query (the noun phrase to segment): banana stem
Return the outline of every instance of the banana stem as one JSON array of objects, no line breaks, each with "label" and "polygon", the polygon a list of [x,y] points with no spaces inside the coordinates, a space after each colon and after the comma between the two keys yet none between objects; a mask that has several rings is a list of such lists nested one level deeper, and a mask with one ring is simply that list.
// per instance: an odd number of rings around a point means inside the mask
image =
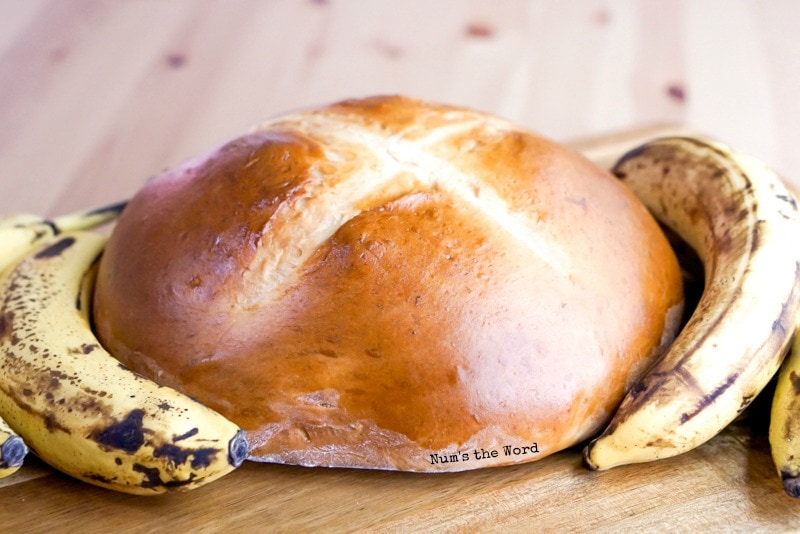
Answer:
[{"label": "banana stem", "polygon": [[116,219],[126,206],[128,201],[127,200],[90,210],[85,210],[52,218],[48,222],[54,229],[57,234],[62,232],[71,231],[80,231],[95,228]]}]

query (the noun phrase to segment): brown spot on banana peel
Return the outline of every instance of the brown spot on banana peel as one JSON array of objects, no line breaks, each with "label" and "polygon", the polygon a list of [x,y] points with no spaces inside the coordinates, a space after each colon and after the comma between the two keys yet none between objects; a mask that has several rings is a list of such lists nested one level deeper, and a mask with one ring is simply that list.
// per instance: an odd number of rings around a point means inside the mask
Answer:
[{"label": "brown spot on banana peel", "polygon": [[216,455],[222,451],[218,448],[209,447],[193,448],[186,448],[178,446],[174,444],[164,444],[154,449],[153,458],[164,458],[170,461],[174,465],[181,465],[189,461],[192,468],[196,470],[209,467],[213,462]]},{"label": "brown spot on banana peel", "polygon": [[0,340],[11,334],[12,330],[11,326],[13,319],[13,312],[6,312],[1,314],[0,315]]},{"label": "brown spot on banana peel", "polygon": [[795,371],[791,371],[789,377],[790,382],[795,393],[795,394],[800,395],[800,377]]},{"label": "brown spot on banana peel", "polygon": [[183,434],[178,436],[174,436],[172,440],[174,444],[175,443],[182,441],[191,437],[198,434],[199,433],[199,429],[195,427],[189,431]]},{"label": "brown spot on banana peel", "polygon": [[[42,418],[46,428],[49,432],[53,432],[57,430],[63,432],[67,434],[71,434],[71,429],[60,424],[52,413],[47,412],[39,414]],[[39,412],[31,410],[26,410],[35,415]]]},{"label": "brown spot on banana peel", "polygon": [[145,442],[144,434],[143,421],[145,413],[143,409],[136,409],[128,413],[125,418],[97,431],[93,432],[91,436],[94,441],[105,448],[116,449],[132,454],[136,452]]},{"label": "brown spot on banana peel", "polygon": [[704,395],[705,393],[694,375],[682,367],[680,367],[673,370],[674,376],[689,390],[698,395]]},{"label": "brown spot on banana peel", "polygon": [[129,201],[125,200],[120,202],[106,206],[94,209],[86,213],[87,217],[102,215],[106,215],[110,218],[118,217],[122,212],[127,205]]},{"label": "brown spot on banana peel", "polygon": [[[794,439],[797,434],[796,426],[798,426],[797,419],[797,414],[800,414],[800,377],[793,370],[789,375],[789,380],[793,390],[796,394],[790,396],[789,404],[786,410],[789,416],[785,419],[781,435],[781,439],[790,440]],[[792,476],[798,476],[800,473],[794,472]]]},{"label": "brown spot on banana peel", "polygon": [[68,349],[68,353],[75,355],[88,355],[99,347],[97,344],[87,344],[83,343],[80,347],[76,347]]},{"label": "brown spot on banana peel", "polygon": [[683,424],[690,420],[709,406],[721,395],[735,383],[740,373],[736,372],[729,375],[724,382],[709,393],[703,396],[695,408],[690,412],[681,414],[680,423]]},{"label": "brown spot on banana peel", "polygon": [[[93,440],[105,448],[116,449],[132,454],[139,450],[145,443],[145,435],[146,431],[143,426],[144,410],[138,409],[129,412],[125,418],[97,431],[93,432],[91,436]],[[183,434],[172,438],[173,443],[167,443],[156,446],[153,454],[154,458],[166,458],[174,465],[181,465],[191,459],[191,468],[196,469],[206,468],[211,465],[216,455],[222,452],[221,448],[209,447],[180,447],[174,443],[191,438],[200,432],[196,427]],[[229,441],[227,454],[229,463],[237,468],[243,462],[249,452],[249,445],[244,431],[240,431]]]},{"label": "brown spot on banana peel", "polygon": [[[221,453],[220,449],[210,448],[184,449],[171,445],[163,445],[155,450],[154,457],[167,457],[175,464],[181,464],[191,458],[191,465],[193,469],[202,469],[212,464],[217,454]],[[141,473],[144,477],[140,486],[146,489],[169,488],[179,488],[192,485],[201,481],[195,473],[191,473],[186,480],[163,480],[161,471],[156,467],[150,467],[137,463],[132,466],[133,471]],[[228,444],[227,459],[229,464],[235,468],[241,465],[249,453],[249,447],[244,430],[239,430]]]},{"label": "brown spot on banana peel", "polygon": [[37,253],[34,258],[38,260],[51,258],[60,256],[62,252],[72,246],[75,242],[75,238],[71,237],[66,237],[56,242]]},{"label": "brown spot on banana peel", "polygon": [[196,475],[192,472],[186,480],[169,480],[165,481],[162,479],[160,470],[156,467],[149,467],[137,463],[132,466],[133,471],[141,473],[144,477],[140,485],[144,489],[171,488],[177,488],[190,485],[195,482]]},{"label": "brown spot on banana peel", "polygon": [[[743,180],[742,190],[748,190],[752,189],[752,182],[745,171],[733,161],[729,158],[729,154],[712,144],[709,144],[699,139],[688,137],[672,137],[672,139],[676,139],[693,144],[697,146],[711,151],[735,168],[737,172]],[[652,145],[667,138],[660,139],[655,139],[651,142],[634,148],[626,153],[616,162],[611,171],[618,178],[624,181],[627,177],[627,173],[622,169],[633,160],[653,150]],[[711,169],[710,177],[713,179],[718,179],[724,176],[725,172],[721,169]],[[672,170],[671,164],[681,160],[670,160],[664,163],[662,170],[665,174]],[[653,162],[654,165],[658,165],[662,162],[658,157],[654,157]],[[793,199],[789,199],[795,211],[797,210],[797,206]],[[777,198],[782,199],[786,196],[776,195]],[[636,165],[640,168],[644,165]]]},{"label": "brown spot on banana peel", "polygon": [[68,434],[72,432],[70,429],[60,424],[51,412],[43,411],[37,409],[25,401],[25,396],[23,392],[16,394],[10,392],[4,389],[3,393],[9,398],[22,410],[32,415],[33,416],[41,418],[48,431],[52,432],[58,430]]},{"label": "brown spot on banana peel", "polygon": [[[173,442],[187,440],[200,432],[195,428],[179,436],[174,436],[172,444],[168,443],[154,447],[152,458],[167,462],[161,467],[154,465],[147,465],[137,462],[131,466],[132,471],[142,474],[143,478],[139,484],[141,488],[150,490],[167,489],[179,489],[202,483],[204,477],[199,474],[201,470],[207,468],[217,461],[220,454],[226,454],[226,460],[232,467],[239,467],[247,457],[249,450],[245,432],[241,430],[229,441],[227,452],[218,447],[180,447]],[[132,412],[124,421],[111,426],[110,434],[116,435],[122,431],[123,435],[130,427],[137,428],[139,415]],[[169,468],[188,463],[195,472],[190,472],[186,479],[173,479],[169,473]],[[82,478],[114,486],[115,480],[96,474],[85,473]],[[125,442],[128,449],[132,449],[134,444],[139,443],[138,436],[132,442]],[[122,460],[118,458],[114,461],[118,465],[122,465]],[[148,442],[143,442],[140,446],[149,446]],[[133,453],[137,451],[127,450],[125,452]]]},{"label": "brown spot on banana peel", "polygon": [[[108,407],[100,400],[110,395],[106,392],[92,389],[80,384],[81,378],[76,374],[68,374],[58,369],[50,369],[42,362],[43,368],[17,357],[13,351],[7,349],[0,364],[7,377],[7,387],[3,390],[19,407],[32,414],[37,414],[44,419],[55,421],[48,409],[50,407],[57,408],[57,411],[78,412],[94,416],[108,417]],[[80,387],[85,394],[81,395],[70,395],[68,400],[61,395],[61,387],[64,382],[76,387]],[[26,390],[39,396],[38,400],[47,400],[36,407],[26,403]],[[42,359],[45,360],[49,357],[46,351],[42,350]],[[55,428],[62,429],[61,425],[56,424]],[[49,428],[55,427],[52,423],[48,423]]]},{"label": "brown spot on banana peel", "polygon": [[743,395],[740,401],[740,405],[737,413],[740,414],[750,405],[757,395],[755,392],[751,394],[747,394]]},{"label": "brown spot on banana peel", "polygon": [[675,447],[674,442],[662,436],[647,443],[647,447],[670,448]]}]

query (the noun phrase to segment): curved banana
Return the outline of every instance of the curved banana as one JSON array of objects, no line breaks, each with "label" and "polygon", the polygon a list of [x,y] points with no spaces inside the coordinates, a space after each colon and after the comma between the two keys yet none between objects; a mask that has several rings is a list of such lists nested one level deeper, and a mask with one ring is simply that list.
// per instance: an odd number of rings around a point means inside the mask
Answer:
[{"label": "curved banana", "polygon": [[[123,202],[101,208],[69,214],[50,220],[32,214],[24,213],[9,215],[0,217],[0,272],[20,259],[42,239],[69,230],[90,229],[115,219],[127,203]],[[0,418],[0,479],[9,476],[20,468],[28,451],[23,439],[14,432],[2,418]]]},{"label": "curved banana", "polygon": [[786,493],[793,497],[800,498],[800,335],[796,335],[791,347],[790,354],[779,371],[770,414],[769,439],[773,461],[776,467]]},{"label": "curved banana", "polygon": [[57,469],[92,484],[129,493],[152,494],[195,488],[226,474],[242,463],[249,449],[244,432],[222,416],[190,398],[129,371],[102,348],[91,329],[89,313],[95,262],[106,243],[106,236],[88,232],[71,232],[47,239],[22,260],[4,272],[0,286],[0,413],[38,456]]},{"label": "curved banana", "polygon": [[0,478],[4,478],[16,472],[22,466],[24,459],[29,451],[22,438],[15,433],[1,417],[0,419]]},{"label": "curved banana", "polygon": [[118,217],[127,204],[127,201],[120,202],[97,208],[75,212],[58,216],[46,221],[54,227],[57,234],[63,232],[92,229],[114,220]]},{"label": "curved banana", "polygon": [[666,138],[647,143],[623,156],[612,171],[629,185],[660,222],[674,231],[694,249],[702,261],[705,273],[705,286],[696,309],[668,351],[628,393],[605,431],[583,449],[586,466],[598,470],[673,456],[691,450],[716,435],[736,417],[766,385],[780,367],[800,316],[800,247],[792,246],[800,232],[796,201],[776,175],[755,159],[733,152],[723,145],[690,138]]}]

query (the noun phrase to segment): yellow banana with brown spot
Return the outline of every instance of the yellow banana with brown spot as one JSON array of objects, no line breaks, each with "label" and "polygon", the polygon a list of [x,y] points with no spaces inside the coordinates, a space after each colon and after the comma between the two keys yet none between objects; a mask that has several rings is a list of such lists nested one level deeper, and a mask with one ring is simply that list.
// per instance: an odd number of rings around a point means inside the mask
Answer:
[{"label": "yellow banana with brown spot", "polygon": [[[41,240],[65,231],[94,228],[115,219],[125,206],[125,201],[100,208],[72,213],[52,219],[46,219],[33,214],[23,213],[9,215],[0,217],[0,273],[25,255]],[[0,479],[9,476],[20,468],[28,451],[23,439],[12,430],[4,420],[0,417]]]},{"label": "yellow banana with brown spot", "polygon": [[796,335],[792,344],[790,353],[779,372],[770,415],[769,439],[773,461],[776,467],[786,493],[793,497],[800,498],[800,335]]},{"label": "yellow banana with brown spot", "polygon": [[0,414],[25,440],[28,446],[48,464],[83,481],[128,493],[153,494],[198,487],[235,469],[245,458],[249,449],[244,432],[219,414],[175,390],[161,386],[126,369],[103,348],[93,334],[88,316],[95,264],[106,242],[106,237],[92,232],[68,232],[46,239],[19,262],[5,271],[0,282]]},{"label": "yellow banana with brown spot", "polygon": [[751,402],[778,370],[800,317],[800,247],[792,245],[800,234],[800,223],[796,201],[778,177],[761,163],[720,144],[689,138],[670,138],[651,141],[623,156],[613,170],[637,195],[661,222],[678,234],[698,253],[705,269],[705,286],[695,311],[666,354],[627,395],[606,430],[583,450],[586,464],[594,470],[674,456],[693,449],[719,433]]}]

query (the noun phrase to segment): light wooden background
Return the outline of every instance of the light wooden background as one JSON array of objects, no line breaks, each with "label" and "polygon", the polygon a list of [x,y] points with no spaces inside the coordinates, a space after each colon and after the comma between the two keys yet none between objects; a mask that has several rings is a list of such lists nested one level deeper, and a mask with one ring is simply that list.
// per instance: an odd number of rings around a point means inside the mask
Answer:
[{"label": "light wooden background", "polygon": [[[569,141],[656,124],[679,124],[711,135],[762,158],[800,187],[800,1],[786,0],[536,0],[0,0],[0,214],[23,211],[52,215],[126,199],[153,174],[239,134],[252,123],[275,114],[345,98],[381,93],[399,93],[473,107],[501,115],[558,140]],[[727,530],[780,532],[800,528],[800,503],[783,496],[772,468],[764,433],[762,408],[751,423],[736,428],[689,455],[653,466],[624,468],[600,476],[583,471],[576,450],[559,455],[537,465],[438,478],[379,473],[355,473],[250,465],[213,486],[193,494],[156,501],[133,499],[74,483],[34,463],[0,486],[0,530],[33,532],[82,531],[229,530],[243,526],[292,531],[371,528],[478,531],[549,527],[574,531],[709,528],[725,526]]]},{"label": "light wooden background", "polygon": [[253,122],[286,111],[350,97],[381,93],[400,93],[478,108],[505,116],[555,139],[565,140],[657,122],[683,123],[757,155],[800,186],[800,2],[789,0],[572,0],[568,1],[477,0],[0,0],[0,213],[26,210],[51,214],[129,197],[152,174],[240,133]]}]

